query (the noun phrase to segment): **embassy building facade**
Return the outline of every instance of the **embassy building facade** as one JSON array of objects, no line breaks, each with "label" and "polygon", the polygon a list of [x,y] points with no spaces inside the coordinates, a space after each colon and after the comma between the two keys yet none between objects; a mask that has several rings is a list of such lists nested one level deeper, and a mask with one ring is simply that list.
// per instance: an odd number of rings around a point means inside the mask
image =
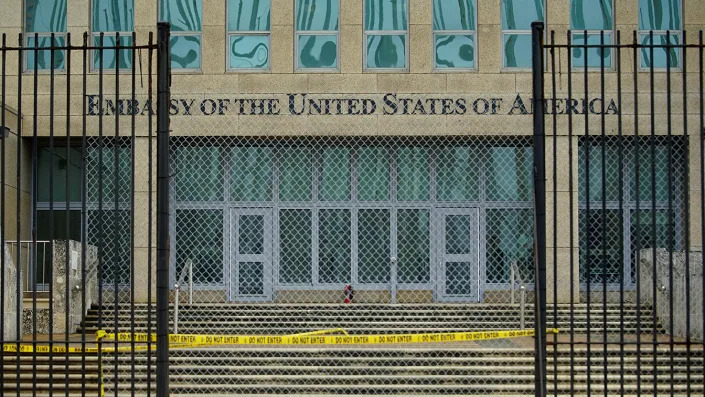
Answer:
[{"label": "embassy building facade", "polygon": [[[532,131],[531,21],[544,21],[558,42],[606,44],[633,40],[680,43],[705,26],[705,2],[696,0],[162,0],[10,0],[3,9],[0,26],[10,42],[23,31],[24,45],[46,47],[51,41],[80,43],[86,31],[89,43],[146,43],[158,20],[171,22],[170,257],[172,284],[191,281],[195,302],[340,302],[345,285],[352,285],[357,302],[507,302],[518,283],[533,289],[533,220]],[[698,222],[687,222],[682,206],[688,196],[693,220],[700,219],[699,162],[699,141],[684,138],[682,117],[673,117],[673,136],[667,138],[666,115],[666,63],[673,67],[674,113],[686,112],[691,135],[698,136],[698,88],[679,85],[684,59],[679,49],[634,52],[638,59],[595,48],[546,54],[546,64],[557,67],[555,97],[548,77],[543,112],[557,120],[556,139],[547,140],[547,171],[557,161],[556,176],[548,174],[548,223],[558,225],[546,248],[557,257],[558,302],[579,298],[590,280],[593,290],[623,284],[628,294],[636,281],[636,247],[664,246],[670,239],[678,250],[689,233],[693,249],[701,242]],[[68,60],[65,51],[26,51],[20,65],[7,65],[8,165],[17,162],[27,171],[19,186],[8,176],[8,212],[20,208],[23,223],[37,225],[38,240],[72,239],[102,246],[102,283],[138,301],[147,299],[148,270],[156,216],[146,208],[154,198],[156,172],[146,137],[157,105],[147,83],[148,64],[143,50],[89,50],[85,59]],[[648,93],[640,94],[641,107],[634,107],[633,65],[644,85],[653,66],[654,112],[650,111]],[[655,138],[635,137],[620,149],[610,135],[634,135],[635,125],[649,131],[653,117]],[[31,240],[30,227],[4,226],[7,240]],[[86,66],[86,91],[65,92],[67,76],[81,79]],[[47,264],[23,272],[41,289]],[[608,270],[592,275],[584,265],[589,254]],[[23,72],[22,113],[17,115],[18,69]],[[568,67],[575,70],[572,97],[568,97]],[[85,127],[89,149],[83,157],[81,132]],[[549,254],[549,280],[553,279],[553,256]],[[50,91],[51,68],[58,92]],[[638,148],[653,145],[655,156]],[[587,190],[587,173],[597,180]],[[14,126],[13,117],[22,119],[20,132]],[[23,151],[11,152],[21,138]],[[35,70],[37,106],[33,107]],[[602,124],[608,137],[599,139]],[[568,118],[575,124],[569,137]],[[675,222],[668,224],[670,206]],[[590,81],[583,85],[585,67]],[[549,301],[555,287],[549,282]]]}]

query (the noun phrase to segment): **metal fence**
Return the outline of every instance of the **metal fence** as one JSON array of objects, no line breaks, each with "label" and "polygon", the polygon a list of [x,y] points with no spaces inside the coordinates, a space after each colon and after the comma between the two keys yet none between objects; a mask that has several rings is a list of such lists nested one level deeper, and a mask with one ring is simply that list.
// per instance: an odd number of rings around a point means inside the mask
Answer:
[{"label": "metal fence", "polygon": [[[536,214],[548,213],[545,222],[539,218],[538,229],[545,229],[544,254],[548,289],[544,300],[568,302],[570,325],[564,332],[537,342],[538,353],[548,353],[543,373],[537,372],[537,389],[549,394],[654,395],[700,395],[703,391],[703,278],[702,274],[704,157],[705,133],[703,102],[703,34],[688,37],[685,32],[648,32],[623,38],[621,33],[574,31],[563,37],[543,32],[543,24],[534,24],[534,96],[544,111],[535,113],[535,145],[546,160],[545,197],[537,191]],[[557,306],[547,306],[547,327],[557,327]],[[611,324],[610,316],[616,314],[619,321]],[[585,335],[579,335],[575,329],[584,327]],[[575,101],[575,96],[593,100]]]}]

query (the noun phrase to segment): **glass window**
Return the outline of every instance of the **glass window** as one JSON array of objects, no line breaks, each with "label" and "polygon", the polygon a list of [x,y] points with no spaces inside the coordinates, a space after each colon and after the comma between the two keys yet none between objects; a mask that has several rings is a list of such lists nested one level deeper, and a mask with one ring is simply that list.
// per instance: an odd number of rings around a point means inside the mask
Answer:
[{"label": "glass window", "polygon": [[231,191],[231,201],[255,201],[259,202],[272,200],[273,171],[272,158],[272,149],[268,147],[236,147],[231,149],[231,173],[230,177]]},{"label": "glass window", "polygon": [[[69,147],[67,152],[67,147],[54,147],[53,164],[52,168],[52,155],[48,147],[40,147],[38,151],[38,191],[37,200],[41,202],[49,202],[52,198],[55,203],[65,203],[67,190],[69,195],[69,202],[80,202],[82,198],[81,190],[82,188],[82,154],[80,148]],[[53,197],[50,196],[50,171],[53,167]],[[66,184],[66,178],[68,172],[69,178],[69,185]]]},{"label": "glass window", "polygon": [[439,0],[433,0],[433,31],[434,53],[434,65],[436,69],[475,69],[476,39],[476,0],[461,0],[457,1]]},{"label": "glass window", "polygon": [[502,51],[503,68],[512,68],[527,69],[531,67],[531,23],[535,21],[544,21],[544,0],[501,0],[501,16],[502,42],[503,46]]},{"label": "glass window", "polygon": [[92,147],[88,149],[88,164],[86,165],[87,173],[87,199],[89,203],[98,203],[100,195],[102,194],[102,202],[104,207],[114,205],[116,193],[119,203],[129,202],[132,196],[131,191],[132,166],[130,148],[126,147],[119,147],[117,150],[117,176],[115,168],[115,147],[104,147],[100,150],[96,147]]},{"label": "glass window", "polygon": [[212,146],[180,146],[176,148],[175,164],[173,164],[174,172],[175,194],[176,199],[180,201],[223,201],[223,172],[221,164],[221,148]]},{"label": "glass window", "polygon": [[[183,268],[191,261],[193,265],[193,273],[194,283],[203,284],[223,284],[223,211],[214,209],[185,209],[176,211],[175,222],[176,226],[176,277],[181,274]],[[195,229],[198,233],[192,233]]]},{"label": "glass window", "polygon": [[357,150],[357,188],[358,200],[363,201],[385,201],[389,199],[389,180],[390,176],[389,155],[389,150],[385,147],[362,147]]},{"label": "glass window", "polygon": [[171,69],[199,69],[201,64],[202,20],[202,0],[160,0],[159,4],[160,20],[170,21],[171,27],[170,50],[171,52]]},{"label": "glass window", "polygon": [[427,283],[430,279],[430,214],[429,210],[419,209],[399,209],[397,213],[397,259],[398,279],[400,283]]},{"label": "glass window", "polygon": [[[638,20],[639,40],[642,45],[665,45],[669,44],[676,45],[680,43],[680,38],[682,27],[682,0],[639,0]],[[650,48],[641,48],[641,68],[665,68],[670,65],[675,68],[680,67],[680,49],[660,47],[661,48],[653,48],[653,57]],[[653,31],[653,43],[651,37]]]},{"label": "glass window", "polygon": [[516,262],[523,282],[528,283],[533,282],[533,213],[531,209],[510,209],[488,209],[486,217],[486,256],[487,260],[486,271],[487,282],[494,283],[509,282],[509,270],[512,262]]},{"label": "glass window", "polygon": [[[119,46],[132,46],[132,33],[134,29],[134,0],[92,0],[92,22],[91,27],[94,46],[101,46],[100,34],[105,35],[102,43],[103,47],[117,47],[117,34],[120,34]],[[93,50],[93,69],[113,69],[117,67],[121,69],[128,69],[132,67],[132,50],[128,48],[119,49],[119,66],[116,61],[118,57],[114,48]],[[99,59],[103,58],[102,65]]]},{"label": "glass window", "polygon": [[271,7],[270,0],[254,0],[250,1],[234,0],[227,0],[227,22],[228,48],[227,53],[228,69],[261,70],[270,68],[270,51]]},{"label": "glass window", "polygon": [[[599,45],[603,42],[602,35],[604,35],[604,44],[612,44],[614,27],[614,11],[613,0],[571,0],[571,16],[572,44],[575,46],[584,45],[587,39],[587,45]],[[573,58],[572,63],[573,67],[578,68],[585,67],[587,58],[587,66],[593,68],[601,68],[603,57],[605,69],[612,67],[612,51],[607,49],[593,48],[588,48],[586,53],[585,48],[574,47],[571,54]]]},{"label": "glass window", "polygon": [[429,149],[424,147],[401,147],[397,149],[397,199],[401,201],[428,201],[430,197],[430,165],[429,161],[430,157]]},{"label": "glass window", "polygon": [[[67,11],[66,0],[25,0],[24,24],[25,42],[27,47],[47,48],[51,46],[51,34],[54,33],[54,46],[64,46],[67,28]],[[25,70],[46,70],[52,68],[51,55],[51,50],[38,50],[35,57],[35,50],[27,50]],[[65,50],[54,50],[53,70],[64,70],[64,66]]]},{"label": "glass window", "polygon": [[493,147],[489,149],[486,167],[487,199],[491,201],[530,201],[532,198],[532,190],[533,184],[532,179],[533,157],[531,147]]},{"label": "glass window", "polygon": [[351,253],[352,244],[351,239],[351,211],[346,209],[321,209],[319,212],[319,228],[318,243],[319,255],[318,262],[319,268],[318,281],[321,283],[349,283],[351,279],[351,266],[352,262]]},{"label": "glass window", "polygon": [[360,209],[358,213],[357,239],[358,249],[358,266],[359,282],[364,283],[388,283],[390,276],[391,239],[390,228],[390,210],[386,209]]},{"label": "glass window", "polygon": [[279,278],[281,283],[288,284],[312,284],[312,210],[308,209],[283,209],[279,211]]},{"label": "glass window", "polygon": [[439,201],[462,201],[479,200],[479,175],[480,171],[475,159],[477,155],[470,147],[444,147],[439,149],[436,162],[437,178],[437,196]]},{"label": "glass window", "polygon": [[[605,275],[608,284],[619,283],[622,266],[622,249],[620,237],[622,233],[622,225],[618,210],[611,210],[591,209],[590,211],[584,210],[579,210],[579,245],[580,259],[581,263],[580,270],[580,283],[587,283],[588,267],[590,272],[591,289],[600,289]],[[604,213],[604,224],[605,228],[603,228],[603,215]]]},{"label": "glass window", "polygon": [[346,201],[350,199],[351,183],[350,168],[350,148],[345,148],[335,147],[333,148],[324,148],[322,151],[322,165],[320,175],[320,200],[327,201]]},{"label": "glass window", "polygon": [[[593,141],[589,147],[589,176],[590,198],[591,202],[602,202],[603,193],[607,201],[619,201],[619,164],[618,149],[617,145],[605,144],[605,154],[604,159],[605,163],[604,178],[603,184],[602,165],[602,146],[598,141]],[[582,145],[579,150],[579,154],[578,158],[579,164],[579,200],[585,201],[587,193],[586,189],[587,185],[586,159],[587,145]]]},{"label": "glass window", "polygon": [[312,149],[307,147],[282,147],[279,156],[279,197],[280,201],[310,201],[312,198],[312,168],[313,158]]},{"label": "glass window", "polygon": [[408,0],[365,0],[364,15],[364,40],[366,44],[365,57],[365,69],[408,69]]},{"label": "glass window", "polygon": [[329,69],[338,70],[339,36],[339,0],[296,0],[296,43],[297,69]]},{"label": "glass window", "polygon": [[101,268],[103,284],[108,286],[121,285],[130,285],[130,267],[131,235],[132,231],[129,210],[106,210],[105,208],[101,211],[95,210],[89,210],[87,214],[87,244],[99,247],[101,262]]}]

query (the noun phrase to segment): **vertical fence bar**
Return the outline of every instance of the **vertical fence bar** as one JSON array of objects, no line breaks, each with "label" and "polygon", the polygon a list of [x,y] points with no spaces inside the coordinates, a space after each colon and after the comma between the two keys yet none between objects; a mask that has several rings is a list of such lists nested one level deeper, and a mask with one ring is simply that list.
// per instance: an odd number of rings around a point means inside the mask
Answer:
[{"label": "vertical fence bar", "polygon": [[152,392],[151,388],[152,356],[152,297],[152,230],[153,208],[153,113],[152,109],[153,105],[152,77],[153,67],[153,32],[149,32],[149,43],[147,67],[148,69],[148,99],[150,106],[148,113],[148,198],[148,231],[147,235],[148,239],[147,245],[148,249],[147,262],[148,277],[147,278],[147,333],[150,337],[147,338],[147,369],[150,374],[147,378],[147,396],[150,397]]},{"label": "vertical fence bar", "polygon": [[[699,95],[700,131],[699,135],[700,143],[700,161],[699,165],[700,171],[700,185],[701,189],[700,206],[701,244],[701,263],[705,265],[705,198],[702,197],[702,192],[705,192],[705,80],[704,76],[705,72],[705,59],[704,55],[705,45],[703,38],[703,30],[699,31],[699,48]],[[702,287],[701,285],[703,304],[702,312],[703,326],[703,331],[701,335],[702,342],[705,349],[705,274],[702,278]],[[705,384],[705,360],[703,360],[703,384]]]},{"label": "vertical fence bar", "polygon": [[[0,345],[4,347],[5,341],[5,285],[5,269],[6,265],[5,260],[5,245],[7,229],[5,219],[5,205],[6,201],[5,196],[6,172],[6,131],[8,131],[7,136],[9,139],[9,132],[6,123],[6,34],[3,32],[1,46],[0,50],[1,54],[2,71],[0,85],[0,102],[2,105],[0,119],[0,146],[1,155],[0,174],[0,247],[1,251],[0,254],[0,329],[2,332],[0,335]],[[0,396],[4,396],[5,378],[3,375],[0,379]],[[19,300],[16,305],[19,307]],[[18,242],[21,239],[17,238]]]},{"label": "vertical fence bar", "polygon": [[169,393],[169,344],[168,340],[169,312],[169,217],[169,174],[169,160],[168,156],[169,132],[170,76],[169,44],[170,25],[166,22],[158,22],[158,51],[157,55],[158,67],[158,77],[157,128],[158,132],[157,141],[157,178],[158,182],[157,191],[157,367],[156,371],[157,397],[167,397]]},{"label": "vertical fence bar", "polygon": [[[557,279],[558,268],[557,264],[558,260],[558,253],[557,249],[558,245],[557,235],[558,201],[557,156],[558,137],[557,128],[557,109],[556,100],[557,96],[556,89],[556,67],[555,58],[556,54],[555,43],[555,31],[551,31],[551,46],[550,50],[551,58],[551,98],[552,98],[550,111],[552,115],[553,141],[552,155],[553,157],[552,161],[553,205],[552,209],[553,215],[552,219],[553,237],[553,245],[552,250],[553,258],[553,329],[558,328],[558,296],[557,292],[558,286]],[[557,394],[558,386],[558,363],[557,356],[558,352],[557,335],[553,332],[553,387],[554,395]]]},{"label": "vertical fence bar", "polygon": [[[132,65],[131,88],[131,101],[130,112],[131,118],[130,122],[131,130],[130,142],[131,154],[131,189],[132,195],[130,205],[130,309],[130,331],[133,336],[135,333],[135,246],[135,206],[136,194],[135,190],[136,170],[135,162],[136,140],[136,109],[132,109],[136,101],[136,58],[135,60],[137,41],[136,32],[132,32],[132,38],[131,61]],[[132,336],[130,346],[131,360],[130,375],[132,396],[135,392],[135,338]],[[148,168],[148,172],[152,169]]]},{"label": "vertical fence bar", "polygon": [[689,160],[692,155],[690,152],[690,142],[688,128],[688,104],[687,65],[687,36],[685,31],[683,31],[682,50],[682,87],[683,101],[682,105],[683,111],[683,127],[684,141],[689,155],[683,157],[684,186],[687,186],[684,190],[684,217],[685,223],[684,227],[685,233],[684,239],[685,267],[685,280],[686,332],[686,392],[687,396],[691,396],[691,349],[690,288],[690,192],[690,181]]},{"label": "vertical fence bar", "polygon": [[636,257],[635,263],[636,267],[636,349],[637,353],[636,360],[636,366],[637,378],[636,387],[637,395],[641,395],[641,270],[640,272],[641,243],[640,185],[640,160],[641,156],[640,149],[639,124],[639,86],[638,82],[639,64],[638,40],[637,31],[633,32],[632,54],[633,68],[634,112],[635,116],[634,129],[634,153],[635,163],[634,167],[635,183],[635,215],[636,223],[635,227],[636,241],[635,253]]},{"label": "vertical fence bar", "polygon": [[532,29],[533,119],[533,151],[534,207],[535,287],[534,301],[535,349],[535,393],[537,397],[546,396],[546,263],[546,202],[545,179],[545,130],[543,105],[544,101],[544,74],[543,44],[544,26],[543,22],[532,22]]},{"label": "vertical fence bar", "polygon": [[[607,339],[608,335],[607,322],[607,265],[604,260],[607,256],[607,240],[606,236],[607,228],[606,206],[607,202],[606,191],[606,147],[607,141],[605,119],[605,60],[604,56],[600,56],[600,89],[601,107],[600,111],[601,151],[601,182],[602,186],[601,191],[601,221],[602,275],[602,306],[603,336],[602,340],[603,348],[603,395],[607,397],[608,392],[607,353]],[[604,51],[604,30],[600,34],[600,49]],[[587,74],[587,63],[585,71]],[[585,40],[587,43],[587,34]]]},{"label": "vertical fence bar", "polygon": [[[66,144],[65,146],[66,154],[65,197],[65,272],[66,276],[65,283],[65,347],[66,351],[65,358],[65,367],[64,378],[65,396],[69,397],[69,358],[70,314],[70,276],[70,254],[71,254],[69,241],[70,235],[70,196],[71,192],[70,185],[71,155],[71,138],[70,134],[71,126],[71,113],[70,109],[71,97],[71,91],[70,87],[71,79],[71,34],[67,32],[66,43],[65,69],[66,73]],[[83,317],[83,312],[79,314]]]},{"label": "vertical fence bar", "polygon": [[[38,274],[37,270],[38,266],[37,257],[37,216],[36,211],[37,195],[37,167],[38,133],[37,129],[38,99],[38,51],[39,43],[38,34],[34,33],[34,46],[33,51],[34,57],[33,72],[33,108],[32,127],[33,131],[32,146],[32,172],[31,177],[32,181],[31,196],[31,229],[30,264],[29,268],[33,269],[32,292],[32,334],[33,350],[36,351],[37,343],[37,282]],[[37,391],[36,385],[37,381],[37,357],[35,353],[32,357],[32,392],[35,396]],[[21,101],[21,96],[17,99]]]},{"label": "vertical fence bar", "polygon": [[[98,114],[98,144],[97,148],[98,158],[98,192],[97,196],[98,204],[97,212],[98,214],[97,237],[98,257],[98,329],[103,328],[103,262],[105,252],[103,248],[104,239],[103,234],[103,175],[104,169],[103,146],[104,142],[103,137],[103,109],[104,97],[103,93],[104,57],[104,33],[101,32],[99,38],[99,46],[98,51],[99,57],[98,84],[100,108]],[[98,397],[102,397],[102,372],[103,368],[102,363],[102,344],[103,338],[98,339],[98,359],[101,381],[101,390]],[[95,49],[92,55],[95,56]]]},{"label": "vertical fence bar", "polygon": [[[624,172],[624,142],[622,118],[622,97],[621,42],[621,35],[619,29],[616,33],[616,60],[617,82],[617,99],[619,111],[617,115],[618,119],[618,174],[619,223],[619,241],[620,253],[619,257],[620,271],[619,301],[620,303],[620,318],[624,319],[624,281],[625,273],[624,264],[625,260],[624,253],[624,188],[623,184]],[[620,396],[624,396],[624,321],[620,321],[620,348],[619,366]]]},{"label": "vertical fence bar", "polygon": [[[54,96],[55,74],[54,61],[55,63],[55,34],[51,33],[50,58],[50,85],[49,110],[50,112],[49,119],[49,212],[48,227],[49,231],[48,238],[50,246],[50,254],[53,260],[54,242],[55,237],[54,228],[54,166],[54,120]],[[49,304],[49,320],[48,324],[49,338],[49,396],[51,397],[53,393],[53,331],[53,319],[54,317],[53,304]],[[53,272],[50,265],[48,281],[49,285],[49,300],[53,303],[54,294]],[[47,251],[43,248],[42,257],[42,278],[46,284],[47,264],[46,259]],[[37,206],[39,188],[37,175],[37,190],[34,195],[35,197],[34,205]],[[38,157],[35,161],[37,165],[35,172],[39,173],[38,162]],[[36,207],[34,213],[37,217]],[[34,45],[39,45],[37,40]],[[39,148],[34,149],[38,152]]]},{"label": "vertical fence bar", "polygon": [[[113,256],[112,260],[113,274],[113,328],[116,335],[119,331],[119,305],[120,307],[119,295],[121,271],[120,266],[120,214],[119,205],[120,181],[119,153],[121,148],[119,131],[120,103],[119,97],[120,87],[120,35],[118,31],[115,40],[115,103],[116,108],[114,120],[114,139],[112,144],[113,164],[114,179],[113,180],[113,211],[112,215],[113,221]],[[118,393],[119,380],[118,373],[118,356],[117,352],[119,347],[118,337],[114,340],[115,353],[113,368],[114,395],[117,397]]]},{"label": "vertical fence bar", "polygon": [[[88,59],[88,33],[84,32],[83,36],[82,59],[82,107],[81,114],[82,120],[81,143],[81,242],[81,278],[82,282],[81,295],[81,302],[82,313],[86,313],[86,283],[87,279],[86,266],[87,245],[88,245],[86,225],[87,225],[87,218],[86,203],[87,199],[86,184],[87,142],[87,129],[86,120],[87,97],[86,93],[87,87]],[[85,371],[86,361],[86,354],[82,354],[81,385],[81,396],[85,397],[86,387],[86,375]],[[86,343],[86,328],[84,325],[81,329],[81,346],[83,351],[85,351]]]},{"label": "vertical fence bar", "polygon": [[[669,30],[666,33],[666,85],[667,107],[667,162],[668,166],[667,175],[668,204],[667,215],[667,246],[669,262],[669,285],[668,289],[669,299],[669,379],[670,395],[673,396],[674,392],[674,367],[673,356],[674,352],[673,345],[674,322],[673,309],[673,253],[675,246],[673,236],[674,231],[673,216],[673,202],[672,198],[673,188],[672,177],[673,179],[672,126],[672,106],[671,83],[671,76],[672,68],[670,55],[672,47],[670,45]],[[655,168],[655,163],[651,165]]]},{"label": "vertical fence bar", "polygon": [[[22,314],[19,309],[22,296],[21,273],[19,269],[21,262],[21,244],[17,243],[16,262],[18,268],[16,272],[16,299],[17,304],[16,317],[16,332],[17,336],[16,353],[16,382],[17,396],[20,397],[20,342],[22,338]],[[21,188],[21,156],[18,154],[22,153],[22,117],[17,117],[17,138],[16,175],[16,204],[16,230],[17,240],[21,241]],[[22,115],[22,83],[24,59],[24,53],[23,49],[24,39],[22,33],[18,34],[19,48],[17,58],[18,71],[17,75],[18,87],[17,115]]]},{"label": "vertical fence bar", "polygon": [[[587,237],[584,242],[585,246],[585,255],[586,261],[585,266],[587,298],[586,313],[586,336],[587,340],[586,344],[587,356],[586,364],[587,386],[587,396],[591,397],[591,388],[592,384],[591,379],[591,284],[592,270],[591,268],[592,262],[590,253],[591,247]],[[591,203],[590,154],[591,143],[589,131],[589,112],[585,108],[584,115],[584,127],[585,183],[585,196],[586,208],[584,217],[586,226],[591,221],[590,214]],[[587,41],[588,34],[587,30],[584,31],[583,52],[585,58],[583,72],[584,95],[587,99],[589,90],[587,67],[589,63],[589,57]]]},{"label": "vertical fence bar", "polygon": [[[570,368],[570,394],[574,394],[574,372],[575,368],[574,331],[574,307],[575,279],[574,266],[575,262],[574,253],[574,215],[573,175],[573,111],[568,111],[568,172],[569,208],[569,244],[570,250],[569,254],[570,276],[570,296],[569,300],[570,320],[569,328]],[[568,52],[567,61],[567,95],[569,103],[573,104],[572,79],[572,39],[571,32],[567,31]]]},{"label": "vertical fence bar", "polygon": [[650,147],[650,166],[651,210],[651,244],[653,268],[652,275],[653,310],[652,310],[653,376],[653,395],[657,396],[658,378],[658,358],[657,354],[658,340],[658,335],[657,300],[658,294],[656,257],[657,259],[656,212],[656,181],[655,166],[656,162],[655,149],[656,144],[655,119],[655,86],[654,63],[654,51],[653,31],[649,32],[650,41],[649,51],[650,53],[649,61],[650,87],[650,112],[651,116]]}]

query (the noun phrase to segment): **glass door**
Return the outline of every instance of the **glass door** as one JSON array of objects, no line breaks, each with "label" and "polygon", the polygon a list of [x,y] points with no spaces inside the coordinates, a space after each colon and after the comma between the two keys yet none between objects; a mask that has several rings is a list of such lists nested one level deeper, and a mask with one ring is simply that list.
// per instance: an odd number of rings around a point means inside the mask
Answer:
[{"label": "glass door", "polygon": [[479,302],[479,212],[477,208],[465,208],[461,209],[438,209],[437,251],[439,260],[437,289],[439,300],[450,301]]},{"label": "glass door", "polygon": [[272,299],[272,224],[271,209],[246,209],[236,208],[231,210],[231,220],[230,270],[229,301],[268,301]]}]

